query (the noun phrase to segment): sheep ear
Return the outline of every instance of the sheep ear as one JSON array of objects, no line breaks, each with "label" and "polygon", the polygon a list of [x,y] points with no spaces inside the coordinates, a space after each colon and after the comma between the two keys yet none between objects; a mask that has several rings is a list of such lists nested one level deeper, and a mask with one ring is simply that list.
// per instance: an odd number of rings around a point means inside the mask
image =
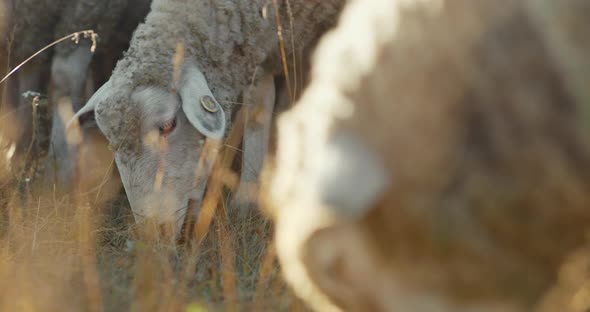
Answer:
[{"label": "sheep ear", "polygon": [[215,99],[207,84],[205,77],[195,66],[190,66],[186,68],[183,82],[181,83],[180,93],[182,104],[182,108],[190,123],[206,137],[214,139],[222,139],[224,135],[226,124],[225,113],[222,107]]},{"label": "sheep ear", "polygon": [[105,84],[98,89],[81,109],[77,112],[74,115],[67,123],[66,128],[67,129],[77,120],[84,114],[89,112],[95,110],[97,104],[107,97],[108,97],[111,92],[111,85],[112,85],[109,79]]}]

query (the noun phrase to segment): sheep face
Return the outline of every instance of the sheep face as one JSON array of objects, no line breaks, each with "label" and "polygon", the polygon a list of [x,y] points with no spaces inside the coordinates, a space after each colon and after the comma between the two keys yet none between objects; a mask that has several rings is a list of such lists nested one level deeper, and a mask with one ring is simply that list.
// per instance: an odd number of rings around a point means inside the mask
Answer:
[{"label": "sheep face", "polygon": [[203,76],[199,70],[192,66],[184,69],[178,84],[170,88],[154,85],[141,85],[130,88],[121,77],[113,76],[89,101],[79,114],[94,109],[97,123],[100,129],[107,138],[115,155],[115,160],[136,221],[138,222],[152,220],[159,224],[174,225],[175,233],[179,233],[186,215],[189,199],[194,199],[198,208],[216,152],[217,141],[223,137],[225,126],[225,113],[211,93]]}]

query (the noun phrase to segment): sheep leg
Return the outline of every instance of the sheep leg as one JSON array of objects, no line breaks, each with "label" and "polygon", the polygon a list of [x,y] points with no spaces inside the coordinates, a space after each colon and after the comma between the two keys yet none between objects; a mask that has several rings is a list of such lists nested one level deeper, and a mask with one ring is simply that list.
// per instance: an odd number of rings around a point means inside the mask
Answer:
[{"label": "sheep leg", "polygon": [[65,124],[74,111],[79,110],[83,104],[86,82],[88,74],[88,69],[92,58],[92,54],[87,46],[81,45],[68,55],[57,55],[54,57],[51,70],[52,78],[55,84],[55,92],[53,98],[54,105],[58,105],[58,103],[65,103],[59,98],[69,97],[71,103],[71,107],[54,107],[52,119],[51,141],[49,154],[50,166],[54,174],[54,182],[68,190],[72,179],[73,172],[77,158],[78,151],[76,147],[68,143],[65,131]]},{"label": "sheep leg", "polygon": [[[247,108],[246,120],[243,139],[243,147],[242,168],[239,187],[236,196],[239,202],[251,202],[255,193],[257,181],[262,168],[263,162],[268,149],[272,114],[275,103],[275,90],[274,77],[270,73],[261,79],[256,85],[244,94],[244,101]],[[245,210],[240,213],[246,213]]]}]

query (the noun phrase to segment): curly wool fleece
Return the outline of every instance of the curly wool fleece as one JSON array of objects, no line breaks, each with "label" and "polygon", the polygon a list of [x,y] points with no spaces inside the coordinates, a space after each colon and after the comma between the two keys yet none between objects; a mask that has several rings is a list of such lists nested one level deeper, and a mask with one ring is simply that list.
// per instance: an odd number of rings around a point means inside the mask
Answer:
[{"label": "curly wool fleece", "polygon": [[[280,60],[278,30],[272,7],[265,8],[268,2],[264,0],[204,1],[178,0],[155,0],[145,22],[138,27],[123,59],[118,62],[111,78],[111,87],[114,91],[96,107],[97,115],[111,134],[111,143],[121,149],[135,150],[136,144],[140,140],[139,123],[142,114],[129,99],[131,93],[139,86],[154,86],[174,90],[174,59],[179,42],[184,48],[184,62],[195,64],[205,76],[209,87],[226,112],[226,124],[230,125],[231,108],[245,88],[261,76],[255,74],[259,68],[268,73],[280,73],[282,69]],[[291,40],[299,48],[310,44],[317,40],[318,36],[335,23],[337,16],[344,4],[343,0],[317,1],[290,1],[288,6],[279,0],[280,17],[284,25],[282,32],[285,39],[285,51],[293,51]],[[269,12],[265,15],[260,13],[264,10]]]}]

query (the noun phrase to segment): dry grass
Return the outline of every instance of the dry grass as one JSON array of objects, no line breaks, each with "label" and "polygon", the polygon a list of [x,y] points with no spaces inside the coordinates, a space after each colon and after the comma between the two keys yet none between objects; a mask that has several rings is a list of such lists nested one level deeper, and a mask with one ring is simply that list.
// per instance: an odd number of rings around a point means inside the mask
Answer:
[{"label": "dry grass", "polygon": [[[230,220],[229,209],[223,209],[230,200],[223,187],[217,186],[210,224],[205,232],[195,231],[195,235],[205,235],[199,245],[194,239],[180,245],[150,225],[134,225],[124,193],[109,194],[109,198],[95,201],[97,190],[59,196],[50,185],[40,183],[44,179],[30,180],[25,187],[18,188],[17,177],[6,173],[7,180],[2,183],[0,238],[0,311],[159,311],[252,310],[290,310],[295,300],[282,282],[270,242],[271,227],[267,220],[254,212],[238,222]],[[6,155],[6,149],[0,155]]]},{"label": "dry grass", "polygon": [[[230,169],[239,148],[243,128],[244,114],[240,112],[214,166],[206,196],[192,235],[181,244],[153,224],[134,224],[129,205],[117,177],[112,177],[113,161],[104,139],[85,130],[73,129],[84,132],[84,140],[75,140],[80,148],[74,190],[59,190],[46,175],[52,159],[43,159],[45,154],[12,155],[10,143],[0,146],[0,311],[193,311],[293,310],[301,307],[282,281],[271,240],[272,229],[269,221],[250,208],[246,218],[233,216],[236,211],[229,190],[235,186],[237,174]],[[35,131],[31,146],[46,139],[47,131]],[[40,114],[50,114],[48,110],[34,110],[34,119],[41,118]]]},{"label": "dry grass", "polygon": [[[238,113],[233,128],[214,166],[206,196],[190,237],[180,243],[153,224],[134,224],[129,205],[118,180],[112,176],[113,160],[104,140],[90,130],[74,129],[80,137],[73,143],[81,148],[72,190],[61,190],[48,175],[55,162],[45,158],[49,127],[34,121],[46,119],[51,114],[45,95],[32,98],[34,130],[29,149],[23,154],[14,153],[14,144],[10,143],[11,133],[20,126],[15,124],[5,99],[0,92],[1,121],[0,134],[0,295],[0,311],[241,311],[248,310],[261,311],[306,310],[304,304],[294,297],[281,278],[272,239],[272,225],[254,209],[249,209],[246,216],[229,205],[242,205],[231,200],[230,192],[236,185],[237,174],[230,169],[238,152],[243,133],[244,112]],[[92,31],[81,31],[56,40],[8,72],[10,55],[1,55],[0,88],[6,89],[5,80],[25,63],[54,45],[69,39],[90,38],[94,50],[96,34]],[[279,32],[285,74],[289,78],[282,36]],[[176,54],[183,54],[183,44],[179,43]],[[3,52],[12,50],[0,44]],[[289,97],[293,101],[289,84]],[[36,105],[42,99],[42,106]],[[65,122],[70,119],[62,116]]]}]

